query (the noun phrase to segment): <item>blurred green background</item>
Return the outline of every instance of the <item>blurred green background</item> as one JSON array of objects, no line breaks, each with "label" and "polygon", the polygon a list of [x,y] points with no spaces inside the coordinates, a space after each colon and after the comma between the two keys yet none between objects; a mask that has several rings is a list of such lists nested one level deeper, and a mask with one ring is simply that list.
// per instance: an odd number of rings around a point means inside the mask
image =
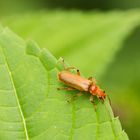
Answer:
[{"label": "blurred green background", "polygon": [[123,127],[128,134],[131,140],[140,140],[140,104],[139,100],[140,96],[140,39],[140,0],[119,0],[115,1],[111,0],[70,0],[65,1],[63,0],[39,0],[41,1],[33,0],[6,0],[4,1],[0,1],[0,14],[1,24],[10,28],[25,39],[33,39],[38,42],[40,46],[48,48],[58,59],[61,56],[72,65],[79,67],[84,75],[89,76],[94,76],[103,89],[110,95],[112,102],[112,106],[116,116],[120,116]]}]

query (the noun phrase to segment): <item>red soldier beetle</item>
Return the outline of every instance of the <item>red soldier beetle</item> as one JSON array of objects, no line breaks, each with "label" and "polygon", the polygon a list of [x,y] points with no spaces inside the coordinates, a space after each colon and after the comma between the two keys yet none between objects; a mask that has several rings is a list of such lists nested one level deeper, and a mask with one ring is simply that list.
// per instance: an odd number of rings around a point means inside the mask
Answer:
[{"label": "red soldier beetle", "polygon": [[96,85],[96,80],[91,77],[90,77],[87,79],[83,77],[80,74],[80,72],[77,68],[77,74],[75,74],[71,72],[70,73],[70,69],[76,69],[75,67],[66,67],[65,62],[64,64],[64,60],[63,58],[63,63],[65,70],[62,71],[58,73],[58,79],[66,85],[70,87],[62,87],[57,89],[60,90],[72,90],[76,89],[80,91],[80,93],[76,96],[80,96],[82,95],[81,92],[89,92],[91,94],[90,99],[91,102],[95,102],[93,100],[94,95],[95,96],[99,99],[103,101],[106,97],[105,91],[103,91],[100,87]]}]

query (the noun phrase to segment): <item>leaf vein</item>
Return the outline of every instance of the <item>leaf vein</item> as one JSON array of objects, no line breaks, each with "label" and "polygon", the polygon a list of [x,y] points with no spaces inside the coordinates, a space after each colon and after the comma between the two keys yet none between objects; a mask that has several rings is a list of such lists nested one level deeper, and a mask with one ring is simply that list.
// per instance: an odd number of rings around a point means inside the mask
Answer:
[{"label": "leaf vein", "polygon": [[3,46],[2,49],[4,56],[6,67],[8,71],[9,75],[13,88],[15,94],[16,102],[17,100],[17,105],[19,109],[19,110],[23,123],[25,134],[26,139],[29,140],[28,132],[27,129],[26,122],[23,111],[22,112],[22,107],[21,107],[19,99],[16,88],[13,78],[13,76],[11,72],[10,67],[8,63],[8,62]]}]

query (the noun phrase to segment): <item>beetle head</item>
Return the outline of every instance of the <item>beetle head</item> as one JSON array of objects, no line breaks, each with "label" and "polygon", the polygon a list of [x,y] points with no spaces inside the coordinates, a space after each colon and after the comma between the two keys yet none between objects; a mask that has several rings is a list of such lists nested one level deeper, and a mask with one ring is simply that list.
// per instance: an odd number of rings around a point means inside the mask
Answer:
[{"label": "beetle head", "polygon": [[105,91],[103,91],[100,89],[98,89],[97,96],[99,99],[104,100],[106,97]]}]

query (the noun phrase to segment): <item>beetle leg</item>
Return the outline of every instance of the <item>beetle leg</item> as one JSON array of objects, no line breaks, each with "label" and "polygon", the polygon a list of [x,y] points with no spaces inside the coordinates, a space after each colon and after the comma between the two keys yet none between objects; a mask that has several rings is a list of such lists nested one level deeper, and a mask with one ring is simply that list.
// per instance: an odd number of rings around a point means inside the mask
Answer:
[{"label": "beetle leg", "polygon": [[62,63],[64,67],[64,69],[67,69],[67,67],[65,63],[63,57],[62,59]]},{"label": "beetle leg", "polygon": [[110,107],[112,104],[111,105],[111,100],[108,94],[107,96],[109,101]]},{"label": "beetle leg", "polygon": [[84,94],[81,92],[76,95],[79,97],[83,95]]},{"label": "beetle leg", "polygon": [[94,99],[92,98],[94,98],[92,94],[89,99],[91,101],[89,102],[94,102]]},{"label": "beetle leg", "polygon": [[69,70],[73,69],[77,69],[77,68],[73,66],[74,67],[68,67],[64,70],[70,71]]},{"label": "beetle leg", "polygon": [[84,94],[80,92],[81,93],[78,93],[75,95],[68,98],[67,101],[69,103],[74,100],[78,97],[82,96]]},{"label": "beetle leg", "polygon": [[69,71],[71,69],[77,69],[77,68],[73,66],[74,67],[67,67],[67,66],[64,61],[64,59],[62,59],[62,62],[65,70]]},{"label": "beetle leg", "polygon": [[74,98],[74,99],[83,95],[83,94],[84,93],[80,92],[78,93],[72,97]]},{"label": "beetle leg", "polygon": [[103,99],[105,98],[99,98],[99,99],[102,103],[103,105],[105,100]]},{"label": "beetle leg", "polygon": [[88,80],[92,81],[95,86],[96,84],[97,83],[95,78],[91,77],[89,77]]},{"label": "beetle leg", "polygon": [[80,92],[78,93],[74,96],[72,97],[79,97],[83,95],[83,94],[84,93]]},{"label": "beetle leg", "polygon": [[79,69],[77,69],[77,68],[73,66],[74,67],[67,67],[64,61],[64,59],[62,59],[62,62],[65,70],[69,71],[71,69],[76,69],[77,71],[77,75],[81,76],[79,75],[81,75]]},{"label": "beetle leg", "polygon": [[89,77],[88,80],[93,81],[93,77]]},{"label": "beetle leg", "polygon": [[95,78],[93,78],[93,82],[95,86],[97,82]]},{"label": "beetle leg", "polygon": [[94,108],[95,112],[97,110],[96,105],[94,101],[94,97],[95,96],[91,95],[89,100],[90,100],[91,103],[93,103]]},{"label": "beetle leg", "polygon": [[61,88],[57,88],[57,90],[74,90],[74,88],[68,87],[59,87]]},{"label": "beetle leg", "polygon": [[77,71],[77,75],[79,75],[80,77],[81,73],[80,75],[80,70],[73,66],[74,67],[67,67],[66,70],[69,71],[71,69],[76,69]]}]

